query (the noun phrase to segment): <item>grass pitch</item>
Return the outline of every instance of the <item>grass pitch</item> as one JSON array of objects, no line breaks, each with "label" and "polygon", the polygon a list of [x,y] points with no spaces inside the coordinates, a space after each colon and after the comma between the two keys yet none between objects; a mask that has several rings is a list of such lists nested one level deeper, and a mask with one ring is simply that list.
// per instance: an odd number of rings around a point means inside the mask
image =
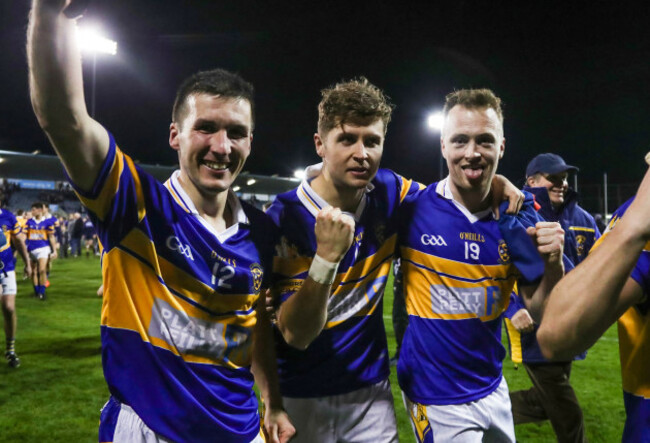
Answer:
[{"label": "grass pitch", "polygon": [[[101,364],[99,323],[101,299],[95,295],[100,282],[100,267],[98,258],[82,258],[56,260],[50,277],[52,284],[48,291],[48,301],[42,302],[32,297],[32,286],[25,281],[19,281],[17,302],[18,318],[17,350],[22,362],[21,368],[11,369],[2,361],[0,365],[0,442],[96,442],[100,409],[108,398],[108,391],[103,378]],[[607,442],[620,441],[624,419],[616,330],[612,327],[590,352],[586,361],[574,363],[572,382],[583,408],[588,438],[592,442]],[[547,442],[556,440],[549,423],[516,426],[517,440],[523,442]],[[414,440],[402,401],[394,370],[391,379],[395,400],[401,442],[410,442]],[[530,382],[524,369],[515,370],[513,365],[508,359],[504,364],[504,373],[512,390],[530,387]],[[388,334],[390,353],[394,353],[395,343],[390,314],[392,299],[392,280],[386,292],[384,317]]]}]

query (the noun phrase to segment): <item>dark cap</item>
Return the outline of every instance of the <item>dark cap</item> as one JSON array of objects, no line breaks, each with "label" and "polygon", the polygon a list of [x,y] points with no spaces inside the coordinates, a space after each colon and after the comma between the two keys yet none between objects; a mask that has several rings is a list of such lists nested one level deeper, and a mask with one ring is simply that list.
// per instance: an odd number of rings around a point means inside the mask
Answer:
[{"label": "dark cap", "polygon": [[563,158],[558,155],[550,153],[544,153],[536,156],[530,161],[526,169],[526,178],[538,173],[556,174],[558,173],[568,171],[578,171],[580,168],[566,164]]}]

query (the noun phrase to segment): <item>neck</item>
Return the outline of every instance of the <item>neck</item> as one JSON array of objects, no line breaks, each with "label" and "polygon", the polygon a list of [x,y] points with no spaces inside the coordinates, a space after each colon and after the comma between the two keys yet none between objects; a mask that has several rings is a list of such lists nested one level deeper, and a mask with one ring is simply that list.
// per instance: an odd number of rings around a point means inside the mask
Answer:
[{"label": "neck", "polygon": [[199,215],[217,230],[217,232],[221,232],[234,224],[234,217],[227,204],[228,190],[222,191],[218,193],[207,193],[203,192],[199,189],[181,172],[179,176],[179,183],[194,205]]},{"label": "neck", "polygon": [[473,190],[475,189],[468,190],[457,187],[450,178],[449,181],[449,185],[453,198],[467,209],[471,213],[476,213],[488,209],[491,204],[490,194],[491,190],[488,186],[486,190]]},{"label": "neck", "polygon": [[312,189],[331,206],[340,208],[343,211],[353,213],[355,212],[365,192],[365,188],[362,189],[343,186],[336,186],[330,178],[325,175],[325,173],[320,173],[311,183]]}]

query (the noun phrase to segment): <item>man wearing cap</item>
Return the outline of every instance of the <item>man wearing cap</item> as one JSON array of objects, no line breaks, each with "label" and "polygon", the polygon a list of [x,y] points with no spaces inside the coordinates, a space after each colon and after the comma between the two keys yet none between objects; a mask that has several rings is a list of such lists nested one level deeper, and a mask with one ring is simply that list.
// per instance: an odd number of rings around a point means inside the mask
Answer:
[{"label": "man wearing cap", "polygon": [[[533,388],[510,393],[515,424],[549,420],[555,432],[559,442],[585,442],[583,415],[575,393],[569,382],[572,361],[550,362],[544,358],[535,337],[537,328],[519,296],[512,294],[510,306],[506,312],[506,325],[511,345],[511,355],[514,362],[522,362],[533,383]],[[569,165],[558,155],[550,153],[543,153],[533,158],[527,166],[525,190],[533,194],[540,208],[538,212],[545,220],[559,222],[565,232],[565,244],[564,253],[576,265],[584,260],[595,241],[600,237],[600,232],[593,217],[577,204],[577,193],[569,188],[567,179],[570,171],[578,171],[577,167]],[[574,359],[585,359],[586,352],[575,357]]]}]

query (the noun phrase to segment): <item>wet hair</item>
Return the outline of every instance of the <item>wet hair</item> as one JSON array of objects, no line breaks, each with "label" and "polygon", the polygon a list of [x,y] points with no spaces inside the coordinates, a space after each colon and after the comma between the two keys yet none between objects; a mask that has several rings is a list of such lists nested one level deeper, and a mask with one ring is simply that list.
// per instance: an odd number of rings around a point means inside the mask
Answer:
[{"label": "wet hair", "polygon": [[189,96],[195,95],[204,94],[226,98],[239,99],[248,101],[251,107],[251,130],[254,126],[254,89],[252,84],[246,81],[240,75],[221,69],[215,69],[213,70],[197,72],[183,81],[177,91],[172,112],[172,122],[181,123],[187,111],[187,100]]},{"label": "wet hair", "polygon": [[41,202],[39,201],[35,201],[37,202],[32,203],[31,208],[43,209],[45,205]]},{"label": "wet hair", "polygon": [[318,106],[319,117],[318,122],[318,132],[323,136],[335,127],[348,123],[366,125],[380,119],[384,124],[384,135],[391,119],[391,115],[394,107],[390,102],[388,97],[377,87],[372,84],[364,77],[339,83],[321,91],[322,98]]}]

